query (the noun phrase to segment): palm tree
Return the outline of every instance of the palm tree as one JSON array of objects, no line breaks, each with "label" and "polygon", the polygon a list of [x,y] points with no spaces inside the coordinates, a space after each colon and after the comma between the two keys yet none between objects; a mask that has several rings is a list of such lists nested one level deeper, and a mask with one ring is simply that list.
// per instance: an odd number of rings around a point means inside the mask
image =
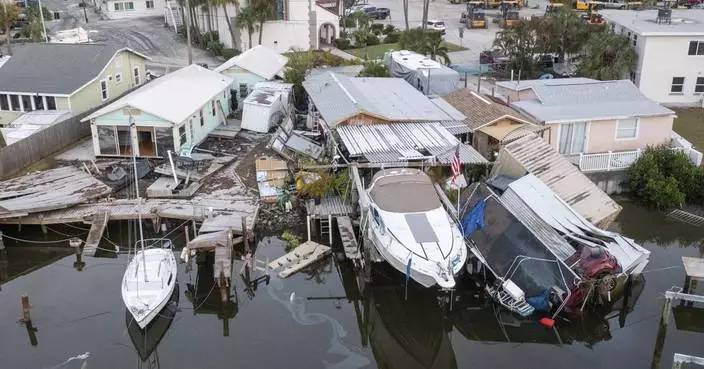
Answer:
[{"label": "palm tree", "polygon": [[254,33],[257,28],[257,21],[256,12],[253,6],[250,5],[243,8],[241,8],[236,16],[236,26],[240,29],[246,29],[248,33],[248,48],[252,48],[252,33]]},{"label": "palm tree", "polygon": [[588,29],[583,23],[578,14],[572,11],[565,9],[561,9],[558,13],[552,16],[544,18],[540,21],[533,24],[539,29],[537,33],[538,39],[538,50],[545,52],[552,52],[557,54],[560,62],[564,62],[566,55],[579,53],[588,37]]},{"label": "palm tree", "polygon": [[591,34],[585,46],[584,59],[580,67],[580,73],[582,76],[600,80],[606,80],[621,79],[635,69],[637,61],[637,55],[631,45],[630,41],[626,36],[614,33],[606,28]]},{"label": "palm tree", "polygon": [[221,6],[223,10],[231,37],[232,47],[236,48],[238,44],[236,41],[235,32],[235,28],[234,28],[230,17],[227,10],[227,5],[231,4],[235,5],[236,10],[239,10],[239,0],[208,0],[215,6]]},{"label": "palm tree", "polygon": [[535,74],[536,68],[535,55],[538,50],[538,34],[535,21],[522,21],[514,28],[505,29],[497,33],[493,45],[500,49],[510,58],[509,68],[518,72],[527,78],[531,78]]},{"label": "palm tree", "polygon": [[264,26],[265,22],[273,17],[275,10],[274,2],[271,0],[257,0],[253,5],[256,19],[259,23],[259,33],[258,44],[261,45]]},{"label": "palm tree", "polygon": [[444,41],[440,32],[434,31],[426,31],[424,36],[423,45],[423,53],[429,56],[433,60],[437,60],[438,57],[443,59],[444,63],[448,65],[450,64],[449,50]]}]

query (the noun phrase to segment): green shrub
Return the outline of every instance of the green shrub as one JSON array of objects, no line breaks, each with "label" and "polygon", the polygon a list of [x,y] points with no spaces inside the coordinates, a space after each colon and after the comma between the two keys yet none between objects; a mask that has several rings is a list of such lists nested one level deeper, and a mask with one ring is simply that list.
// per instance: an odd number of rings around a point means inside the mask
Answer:
[{"label": "green shrub", "polygon": [[343,30],[339,32],[339,38],[348,38],[349,36],[348,32]]},{"label": "green shrub", "polygon": [[340,26],[344,26],[346,28],[352,28],[356,27],[356,22],[354,18],[350,17],[346,17],[340,20]]},{"label": "green shrub", "polygon": [[281,239],[287,242],[285,249],[286,251],[290,251],[296,247],[300,245],[300,238],[291,233],[285,230],[281,236]]},{"label": "green shrub", "polygon": [[379,37],[378,37],[375,35],[371,34],[367,36],[366,41],[366,45],[369,46],[379,45],[380,43]]},{"label": "green shrub", "polygon": [[384,25],[379,23],[375,23],[370,26],[370,30],[373,34],[378,36],[378,35],[382,34],[383,28],[384,30]]},{"label": "green shrub", "polygon": [[351,47],[351,42],[349,39],[345,38],[339,38],[333,40],[333,45],[339,49],[343,50],[350,49]]},{"label": "green shrub", "polygon": [[233,48],[223,48],[222,52],[222,56],[226,59],[229,59],[235,56],[240,54],[241,52],[240,50]]},{"label": "green shrub", "polygon": [[223,52],[224,48],[224,46],[220,41],[214,40],[212,41],[208,41],[207,44],[206,49],[212,53],[217,56],[221,56]]},{"label": "green shrub", "polygon": [[390,24],[389,24],[385,26],[382,32],[383,34],[387,35],[393,32],[395,32],[397,31],[396,27]]},{"label": "green shrub", "polygon": [[386,44],[395,43],[399,42],[399,41],[401,37],[401,32],[399,31],[393,31],[385,36],[384,43]]}]

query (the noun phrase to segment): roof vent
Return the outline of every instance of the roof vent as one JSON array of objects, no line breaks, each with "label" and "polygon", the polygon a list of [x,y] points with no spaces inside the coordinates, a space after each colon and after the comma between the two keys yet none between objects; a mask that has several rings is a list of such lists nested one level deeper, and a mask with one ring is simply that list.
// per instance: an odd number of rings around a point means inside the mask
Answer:
[{"label": "roof vent", "polygon": [[672,10],[668,8],[659,8],[658,11],[656,21],[657,24],[671,24],[671,20]]}]

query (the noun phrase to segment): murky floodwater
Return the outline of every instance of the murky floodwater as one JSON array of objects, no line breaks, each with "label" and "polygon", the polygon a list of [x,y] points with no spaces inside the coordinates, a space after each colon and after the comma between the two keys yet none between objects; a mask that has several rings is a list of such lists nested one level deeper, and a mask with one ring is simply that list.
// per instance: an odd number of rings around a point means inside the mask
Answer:
[{"label": "murky floodwater", "polygon": [[[179,266],[179,292],[173,303],[178,309],[166,310],[145,337],[129,323],[120,295],[120,282],[128,256],[84,257],[85,265],[78,265],[70,249],[44,244],[19,248],[9,241],[7,255],[0,259],[0,368],[133,368],[142,367],[179,368],[359,368],[649,368],[659,355],[659,368],[670,368],[673,352],[704,356],[704,334],[686,330],[704,330],[704,309],[678,309],[678,321],[672,316],[661,351],[655,349],[664,290],[684,284],[680,256],[704,256],[704,230],[671,221],[658,214],[624,203],[624,210],[615,228],[636,239],[653,253],[643,281],[636,282],[629,298],[615,297],[610,305],[558,323],[553,331],[531,321],[521,321],[476,295],[467,282],[450,309],[449,301],[411,284],[406,300],[402,275],[380,268],[376,284],[361,295],[356,289],[354,274],[345,263],[339,264],[330,258],[311,269],[282,281],[274,276],[269,284],[247,285],[240,277],[234,278],[233,299],[221,305],[219,293],[212,288],[210,268],[198,268],[187,273],[183,264]],[[5,227],[5,235],[44,241],[82,233],[79,229],[53,227],[45,237],[38,228],[24,227],[22,232]],[[265,238],[258,243],[257,258],[273,258],[283,253],[283,243],[275,238]],[[16,321],[22,317],[20,295],[29,294],[34,332]],[[111,225],[109,238],[116,240],[128,236],[125,225]],[[243,263],[235,261],[232,272],[238,273]],[[177,244],[183,244],[182,234],[173,235]]]}]

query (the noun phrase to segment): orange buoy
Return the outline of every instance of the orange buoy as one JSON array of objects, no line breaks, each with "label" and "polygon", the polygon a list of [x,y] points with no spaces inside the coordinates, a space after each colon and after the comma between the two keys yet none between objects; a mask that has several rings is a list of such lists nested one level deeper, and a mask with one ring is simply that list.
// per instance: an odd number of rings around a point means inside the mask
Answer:
[{"label": "orange buoy", "polygon": [[539,320],[539,323],[548,328],[553,328],[555,323],[556,322],[552,319],[547,317],[544,317]]}]

